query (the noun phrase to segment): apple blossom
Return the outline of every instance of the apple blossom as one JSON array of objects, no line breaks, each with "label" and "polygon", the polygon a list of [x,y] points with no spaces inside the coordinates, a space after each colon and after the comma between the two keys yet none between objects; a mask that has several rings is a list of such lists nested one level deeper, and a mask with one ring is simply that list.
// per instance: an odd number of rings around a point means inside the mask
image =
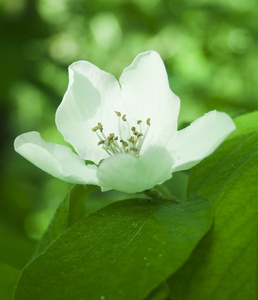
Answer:
[{"label": "apple blossom", "polygon": [[[137,56],[131,65],[124,70],[118,82],[114,76],[101,70],[87,61],[79,61],[72,64],[69,68],[69,85],[62,101],[56,112],[56,125],[66,141],[72,145],[76,152],[65,146],[44,141],[38,132],[28,132],[17,137],[14,144],[16,151],[38,167],[56,177],[71,183],[99,185],[103,192],[112,189],[129,193],[134,193],[144,191],[164,182],[172,177],[173,172],[191,168],[215,150],[221,143],[235,128],[234,122],[228,115],[222,112],[212,111],[199,118],[183,130],[177,131],[177,122],[181,100],[170,90],[167,74],[163,63],[158,53],[152,51],[148,51]],[[89,164],[84,161],[94,162]]]}]

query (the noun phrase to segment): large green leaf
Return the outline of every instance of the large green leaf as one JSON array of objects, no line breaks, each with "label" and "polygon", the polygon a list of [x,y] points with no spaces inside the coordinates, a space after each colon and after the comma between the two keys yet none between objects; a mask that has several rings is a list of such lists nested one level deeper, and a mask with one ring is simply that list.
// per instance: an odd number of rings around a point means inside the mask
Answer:
[{"label": "large green leaf", "polygon": [[172,289],[172,294],[176,300],[208,300],[212,299],[229,300],[258,300],[258,294],[258,189],[257,185],[258,173],[258,112],[236,118],[237,129],[216,153],[204,161],[191,172],[190,178],[189,193],[198,193],[212,200],[215,212],[215,220],[212,229],[196,248],[191,257],[181,270],[174,274],[169,282]]},{"label": "large green leaf", "polygon": [[5,300],[11,300],[13,299],[15,287],[19,277],[20,273],[20,271],[8,265],[0,263],[0,299]]},{"label": "large green leaf", "polygon": [[132,198],[132,195],[119,192],[113,191],[102,193],[98,187],[90,185],[86,186],[79,185],[75,185],[68,194],[65,198],[60,204],[55,213],[50,223],[48,228],[42,237],[37,248],[35,255],[37,255],[45,251],[47,247],[65,231],[83,217],[93,212],[114,202],[118,201],[122,199]]},{"label": "large green leaf", "polygon": [[170,290],[168,286],[166,281],[164,281],[156,288],[151,292],[145,300],[166,300],[170,299],[170,294],[171,296]]},{"label": "large green leaf", "polygon": [[74,186],[63,201],[61,202],[54,215],[50,223],[48,228],[40,240],[36,254],[37,255],[44,251],[54,240],[58,238],[65,230],[75,223],[87,213],[86,207],[85,203],[87,195],[96,188],[92,186],[86,187],[80,185],[78,186]]},{"label": "large green leaf", "polygon": [[140,199],[129,200],[117,202],[90,215],[83,218],[65,232],[39,256],[26,267],[21,276],[16,293],[16,300],[52,299],[73,300],[85,299],[89,300],[94,299],[131,299],[135,300],[144,298],[185,262],[200,239],[209,229],[212,223],[213,214],[210,202],[204,198],[197,196],[181,204],[177,204],[167,201],[151,201]]}]

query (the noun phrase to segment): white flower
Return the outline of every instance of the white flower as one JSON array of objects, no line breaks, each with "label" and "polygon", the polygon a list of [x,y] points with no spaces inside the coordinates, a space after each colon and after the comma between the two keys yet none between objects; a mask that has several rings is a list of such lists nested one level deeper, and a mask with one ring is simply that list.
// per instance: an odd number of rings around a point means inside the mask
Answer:
[{"label": "white flower", "polygon": [[[56,112],[56,124],[58,129],[63,135],[65,140],[73,146],[77,153],[73,153],[71,149],[65,146],[47,142],[43,140],[38,132],[31,132],[23,134],[17,137],[14,144],[17,152],[41,169],[62,180],[73,183],[99,185],[103,191],[112,189],[130,193],[140,192],[146,190],[171,178],[173,172],[191,168],[214,151],[223,140],[235,129],[235,125],[229,116],[223,112],[212,111],[198,119],[185,129],[177,131],[177,121],[180,105],[180,100],[170,89],[166,71],[159,54],[153,51],[148,51],[137,56],[131,65],[124,70],[118,82],[114,76],[101,70],[87,61],[79,61],[72,64],[69,68],[69,85],[62,101]],[[94,164],[86,164],[85,160],[94,162]]]}]

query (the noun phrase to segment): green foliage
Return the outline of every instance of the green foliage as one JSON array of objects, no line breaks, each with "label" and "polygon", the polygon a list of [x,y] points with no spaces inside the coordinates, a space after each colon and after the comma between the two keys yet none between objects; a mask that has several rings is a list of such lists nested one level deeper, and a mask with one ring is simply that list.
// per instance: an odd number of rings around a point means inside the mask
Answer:
[{"label": "green foliage", "polygon": [[85,202],[86,196],[93,190],[97,187],[92,187],[86,188],[79,186],[75,186],[71,191],[61,203],[57,209],[53,218],[48,228],[41,239],[38,246],[37,253],[35,254],[39,254],[42,252],[56,239],[68,228],[74,223],[86,214],[86,209]]},{"label": "green foliage", "polygon": [[20,271],[8,265],[0,263],[0,299],[7,300],[11,300],[13,299],[15,286],[20,275]]},{"label": "green foliage", "polygon": [[[118,76],[139,52],[151,49],[158,51],[165,62],[172,90],[179,95],[182,101],[179,127],[187,124],[211,109],[215,109],[228,112],[233,116],[258,109],[258,96],[257,73],[258,65],[256,37],[258,33],[257,20],[257,7],[254,0],[221,1],[213,0],[204,1],[174,0],[149,0],[133,1],[115,0],[106,1],[100,0],[91,1],[77,0],[56,1],[48,0],[20,1],[2,0],[0,6],[0,62],[3,72],[0,90],[1,147],[0,154],[1,171],[0,178],[0,216],[1,236],[6,237],[0,241],[0,255],[4,261],[20,268],[26,264],[34,249],[35,242],[41,237],[59,204],[69,189],[68,185],[45,174],[20,157],[13,149],[13,140],[20,133],[33,130],[40,131],[46,140],[60,143],[64,143],[62,136],[57,132],[54,122],[54,114],[65,92],[68,80],[67,66],[74,61],[84,59],[92,62],[101,68]],[[176,185],[177,191],[180,195],[185,194],[185,183]],[[19,255],[11,250],[13,243],[22,248]]]},{"label": "green foliage", "polygon": [[[205,198],[196,196],[179,205],[169,201],[152,201],[144,199],[136,199],[117,202],[90,215],[83,218],[67,230],[47,248],[45,252],[36,258],[23,270],[16,293],[16,299],[63,299],[121,299],[126,295],[127,299],[143,299],[184,263],[200,239],[209,229],[212,223],[213,215],[211,205]],[[66,219],[68,211],[61,208],[55,218],[60,219],[61,209]],[[67,198],[63,206],[67,206]]]},{"label": "green foliage", "polygon": [[170,290],[166,282],[162,282],[156,289],[151,292],[145,300],[160,300],[169,299],[170,297]]},{"label": "green foliage", "polygon": [[6,228],[0,228],[0,260],[4,263],[12,266],[16,268],[20,269],[29,262],[34,253],[36,245],[35,241],[32,241],[25,236]]},{"label": "green foliage", "polygon": [[169,281],[173,295],[176,300],[205,300],[210,299],[233,300],[241,300],[245,299],[256,300],[258,296],[257,288],[258,248],[257,238],[258,214],[257,188],[258,168],[258,112],[238,117],[235,121],[237,125],[237,129],[223,145],[214,154],[192,170],[190,177],[189,193],[198,193],[212,200],[215,213],[215,220],[212,229],[199,244],[188,261]]},{"label": "green foliage", "polygon": [[67,229],[83,217],[95,211],[112,203],[120,200],[129,198],[133,198],[134,195],[130,195],[123,193],[117,192],[115,193],[111,192],[103,194],[97,186],[90,186],[75,185],[68,194],[65,199],[61,202],[54,215],[50,223],[48,228],[40,240],[37,249],[35,256],[42,252],[56,239]]},{"label": "green foliage", "polygon": [[[181,97],[180,129],[210,109],[225,111],[234,116],[258,110],[258,46],[257,7],[254,0],[219,1],[159,0],[126,1],[122,0],[96,1],[75,0],[57,1],[48,0],[18,1],[2,0],[0,6],[0,61],[2,72],[0,92],[1,145],[0,156],[1,171],[0,178],[0,256],[2,262],[11,266],[0,266],[0,299],[9,299],[18,273],[12,267],[23,269],[35,252],[37,242],[44,233],[37,248],[37,255],[44,252],[26,268],[23,277],[31,270],[38,279],[39,273],[33,267],[48,256],[62,240],[61,235],[67,236],[79,222],[86,222],[87,215],[93,213],[90,220],[99,215],[98,209],[129,196],[111,192],[102,194],[96,189],[76,187],[64,202],[60,203],[70,186],[48,176],[17,155],[13,149],[13,140],[20,133],[37,129],[49,141],[64,143],[62,136],[57,132],[54,122],[54,115],[68,84],[67,67],[72,61],[83,59],[90,61],[101,68],[118,76],[139,52],[151,49],[158,51],[165,62],[172,90]],[[201,194],[213,202],[215,213],[215,223],[211,230],[200,243],[184,267],[173,276],[169,282],[176,300],[215,299],[254,299],[257,294],[257,200],[257,113],[236,118],[238,128],[220,149],[191,172],[188,194]],[[187,173],[179,173],[165,184],[177,198],[186,199]],[[166,299],[167,290],[164,272],[160,278],[150,288],[155,290],[147,299]],[[127,229],[120,236],[128,238],[131,229]],[[125,225],[130,221],[124,212]],[[167,274],[172,266],[166,262]],[[50,220],[58,206],[55,216],[49,226]],[[110,208],[121,207],[121,202]],[[142,202],[138,199],[135,206]]]}]

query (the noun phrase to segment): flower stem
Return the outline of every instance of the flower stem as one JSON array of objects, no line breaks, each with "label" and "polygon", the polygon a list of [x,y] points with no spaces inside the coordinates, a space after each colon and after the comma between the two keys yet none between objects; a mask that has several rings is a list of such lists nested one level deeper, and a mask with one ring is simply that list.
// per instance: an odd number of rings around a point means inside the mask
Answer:
[{"label": "flower stem", "polygon": [[162,185],[156,185],[156,186],[149,190],[147,190],[144,192],[145,194],[153,199],[160,199],[172,201],[176,203],[180,203],[180,201],[178,199],[171,195],[170,191],[164,186]]}]

